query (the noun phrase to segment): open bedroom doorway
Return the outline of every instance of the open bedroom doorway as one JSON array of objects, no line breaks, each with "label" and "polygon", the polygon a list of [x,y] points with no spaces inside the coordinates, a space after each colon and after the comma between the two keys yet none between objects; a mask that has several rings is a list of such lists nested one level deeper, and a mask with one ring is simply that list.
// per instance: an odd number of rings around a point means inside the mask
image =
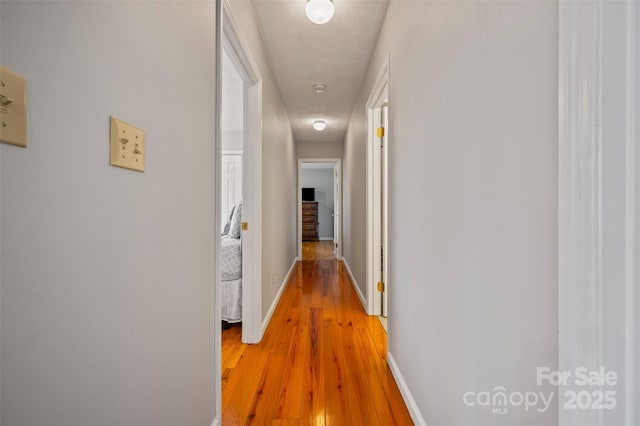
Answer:
[{"label": "open bedroom doorway", "polygon": [[262,287],[260,278],[262,269],[261,234],[262,187],[261,182],[262,166],[262,80],[257,66],[243,40],[228,3],[223,2],[221,59],[220,140],[218,150],[220,169],[220,208],[221,242],[219,254],[220,283],[217,287],[220,292],[217,299],[221,319],[230,324],[241,324],[241,343],[258,343],[261,339],[262,311],[261,307]]},{"label": "open bedroom doorway", "polygon": [[242,343],[258,343],[261,338],[261,238],[261,169],[262,150],[261,146],[262,94],[261,78],[257,67],[243,41],[229,7],[223,3],[223,28],[221,61],[220,140],[219,152],[221,201],[220,205],[221,243],[218,260],[221,274],[218,299],[221,319],[230,324],[241,324]]},{"label": "open bedroom doorway", "polygon": [[[214,290],[214,316],[216,334],[214,338],[216,413],[222,413],[222,374],[229,359],[225,354],[224,346],[227,339],[239,339],[242,344],[259,343],[262,337],[262,220],[262,77],[233,15],[229,2],[219,2],[219,44],[217,50],[217,79],[220,90],[216,91],[217,121],[215,150],[218,184],[216,198],[218,207],[215,219],[222,232],[216,238],[218,242],[214,263],[217,277]],[[222,319],[231,326],[226,330],[222,330]]]},{"label": "open bedroom doorway", "polygon": [[324,256],[340,260],[342,256],[341,231],[342,224],[341,219],[341,160],[333,158],[327,159],[309,159],[299,160],[298,169],[298,259],[305,260],[306,251],[315,253],[322,252]]},{"label": "open bedroom doorway", "polygon": [[228,339],[229,334],[237,335],[237,339],[241,340],[242,328],[242,270],[243,260],[242,245],[242,217],[243,183],[242,177],[243,165],[244,115],[244,82],[225,49],[222,56],[222,91],[221,114],[221,172],[220,187],[221,201],[220,205],[221,229],[221,250],[219,254],[220,280],[220,304],[223,335]]}]

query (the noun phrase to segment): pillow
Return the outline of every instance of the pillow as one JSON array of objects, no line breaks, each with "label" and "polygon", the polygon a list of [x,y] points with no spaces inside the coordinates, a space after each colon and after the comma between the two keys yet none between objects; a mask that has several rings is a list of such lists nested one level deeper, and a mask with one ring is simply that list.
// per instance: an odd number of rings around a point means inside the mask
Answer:
[{"label": "pillow", "polygon": [[225,224],[221,235],[224,236],[228,235],[230,228],[231,222],[232,216],[233,218],[233,213],[235,209],[235,205],[231,210],[227,219],[226,224]]},{"label": "pillow", "polygon": [[239,239],[241,233],[242,211],[242,200],[234,207],[230,222],[229,230],[227,235],[231,238]]}]

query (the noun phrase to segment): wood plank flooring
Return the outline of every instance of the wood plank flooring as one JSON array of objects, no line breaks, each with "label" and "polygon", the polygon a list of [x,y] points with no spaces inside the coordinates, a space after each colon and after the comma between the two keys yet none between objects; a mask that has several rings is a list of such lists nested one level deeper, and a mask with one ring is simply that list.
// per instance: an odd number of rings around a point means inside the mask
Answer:
[{"label": "wood plank flooring", "polygon": [[302,241],[302,260],[335,260],[334,247],[333,241],[326,241],[310,242]]},{"label": "wood plank flooring", "polygon": [[412,421],[386,362],[386,334],[378,319],[365,314],[342,263],[331,258],[332,242],[303,244],[303,261],[297,263],[261,343],[257,345],[242,345],[240,325],[234,325],[222,334],[222,426],[247,424],[279,426],[332,425],[413,425]]}]

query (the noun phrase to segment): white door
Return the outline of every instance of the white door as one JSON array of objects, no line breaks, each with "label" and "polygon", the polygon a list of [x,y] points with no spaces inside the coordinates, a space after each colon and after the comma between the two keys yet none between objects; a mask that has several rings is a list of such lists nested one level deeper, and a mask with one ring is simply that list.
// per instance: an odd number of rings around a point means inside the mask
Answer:
[{"label": "white door", "polygon": [[388,201],[388,138],[389,132],[387,128],[389,120],[388,101],[388,59],[380,74],[379,81],[373,89],[366,104],[367,112],[367,181],[367,243],[367,312],[372,315],[388,316],[387,296],[388,280]]},{"label": "white door", "polygon": [[387,149],[389,132],[388,125],[388,108],[386,100],[381,109],[381,120],[383,131],[382,133],[381,148],[380,152],[381,156],[380,162],[381,168],[381,218],[380,222],[381,228],[381,275],[383,284],[382,297],[382,316],[388,317],[388,307],[387,298],[389,281],[388,278],[388,228],[387,230],[388,219],[388,147]]},{"label": "white door", "polygon": [[228,219],[235,204],[242,199],[242,154],[222,154],[221,183],[222,181],[221,192],[221,226],[223,230]]},{"label": "white door", "polygon": [[341,232],[340,223],[341,201],[341,196],[340,192],[341,186],[341,176],[340,163],[336,162],[333,172],[334,176],[334,211],[333,215],[334,223],[334,249],[336,258],[340,258],[341,254]]},{"label": "white door", "polygon": [[387,152],[388,136],[387,121],[388,111],[386,101],[382,101],[382,105],[372,110],[371,133],[375,136],[372,148],[371,177],[371,202],[370,206],[371,212],[370,220],[372,221],[371,234],[371,276],[374,287],[373,294],[375,299],[372,308],[372,314],[388,317],[387,303],[388,285],[388,230],[388,186],[387,181],[388,177],[387,166],[388,160]]}]

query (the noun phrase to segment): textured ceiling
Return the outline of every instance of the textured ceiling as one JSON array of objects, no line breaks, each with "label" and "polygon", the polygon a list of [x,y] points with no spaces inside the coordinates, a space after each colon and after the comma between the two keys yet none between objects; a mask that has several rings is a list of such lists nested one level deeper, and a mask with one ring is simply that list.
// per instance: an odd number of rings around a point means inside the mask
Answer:
[{"label": "textured ceiling", "polygon": [[[290,119],[295,140],[299,142],[342,142],[354,104],[360,88],[388,6],[388,0],[334,0],[335,14],[331,21],[323,25],[314,24],[307,19],[304,11],[306,0],[253,0],[259,27],[275,78]],[[323,118],[327,123],[327,129],[321,132],[311,129],[312,121]],[[318,82],[328,85],[324,94],[316,94],[311,87]]]}]

